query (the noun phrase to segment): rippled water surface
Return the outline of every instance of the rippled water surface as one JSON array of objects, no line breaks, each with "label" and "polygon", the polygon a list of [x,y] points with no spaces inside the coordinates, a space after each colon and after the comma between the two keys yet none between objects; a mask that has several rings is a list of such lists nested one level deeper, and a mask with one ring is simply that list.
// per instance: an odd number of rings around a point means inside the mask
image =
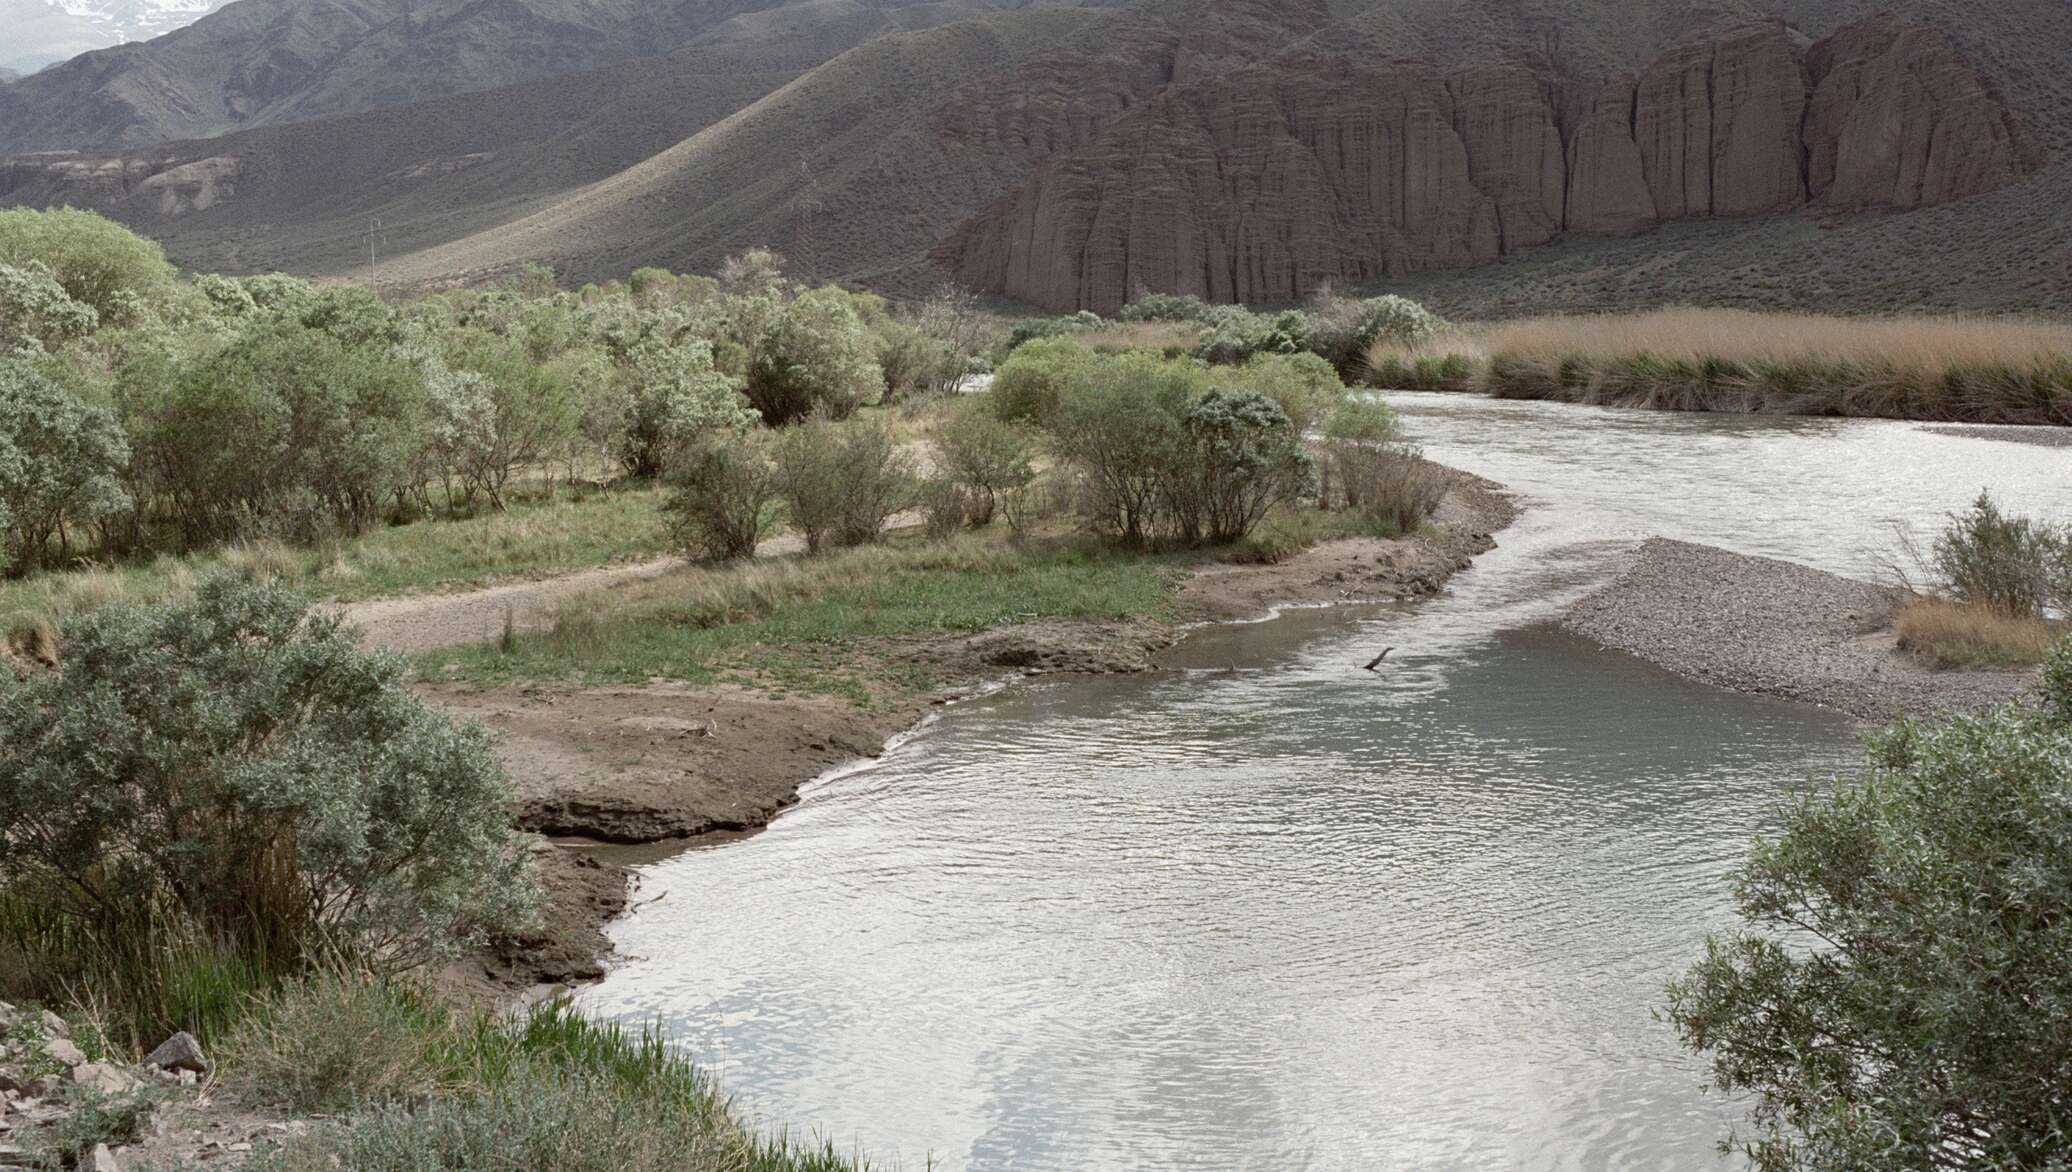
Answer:
[{"label": "rippled water surface", "polygon": [[[1309,613],[1197,635],[1156,676],[1038,683],[950,709],[876,763],[822,780],[766,833],[647,867],[642,908],[614,931],[627,962],[586,997],[591,1008],[635,1021],[660,1017],[750,1110],[910,1167],[993,1169],[1175,1168],[1723,1168],[1712,1147],[1733,1107],[1699,1094],[1700,1071],[1652,1016],[1663,982],[1696,957],[1704,932],[1733,922],[1721,878],[1786,783],[1854,760],[1851,727],[1820,711],[1705,689],[1550,631],[1539,620],[1606,577],[1635,538],[1661,533],[1864,575],[1879,567],[1892,521],[1925,527],[1987,485],[2014,507],[2072,514],[2072,452],[1932,435],[1907,424],[1749,421],[1402,394],[1391,397],[1433,456],[1512,485],[1535,506],[1447,595],[1412,607]],[[1356,667],[1385,645],[1398,649],[1374,676]]]}]

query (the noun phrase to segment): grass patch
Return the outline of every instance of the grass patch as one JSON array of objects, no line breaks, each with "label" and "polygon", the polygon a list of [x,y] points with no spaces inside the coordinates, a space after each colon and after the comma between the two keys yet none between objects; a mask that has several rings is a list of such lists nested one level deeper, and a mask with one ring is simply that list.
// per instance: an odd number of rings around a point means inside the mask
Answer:
[{"label": "grass patch", "polygon": [[1900,648],[1935,670],[2026,670],[2040,664],[2065,625],[2033,616],[2009,617],[1984,606],[1924,596],[1910,601],[1894,615]]},{"label": "grass patch", "polygon": [[270,541],[251,542],[218,550],[36,576],[0,583],[0,636],[20,640],[37,626],[114,601],[155,602],[188,594],[198,582],[220,570],[276,579],[314,597],[339,601],[469,587],[504,578],[546,576],[664,553],[659,489],[640,486],[609,492],[584,490],[550,500],[514,500],[509,510],[380,527],[358,536],[311,548],[297,548]]},{"label": "grass patch", "polygon": [[[840,1172],[860,1166],[825,1144],[813,1147],[753,1132],[742,1124],[716,1086],[651,1028],[635,1032],[584,1017],[559,1000],[511,1017],[452,1015],[393,982],[332,975],[289,985],[256,1010],[255,1021],[224,1054],[225,1070],[249,1100],[299,1110],[344,1110],[350,1113],[254,1154],[244,1167],[269,1172],[348,1168],[366,1172],[423,1172],[435,1169],[552,1169],[580,1172],[649,1168],[743,1172]],[[371,1042],[375,1057],[356,1057],[353,1051]]]},{"label": "grass patch", "polygon": [[552,630],[498,643],[426,653],[417,660],[421,674],[493,685],[519,679],[633,683],[655,677],[692,682],[735,680],[848,697],[861,703],[876,683],[926,684],[888,666],[856,662],[847,652],[858,640],[980,630],[1011,622],[1047,619],[1118,621],[1144,617],[1176,618],[1175,586],[1199,554],[1128,552],[1088,538],[1045,538],[1018,544],[991,533],[975,533],[937,544],[911,538],[819,556],[694,568],[633,588],[577,599],[564,606]]}]

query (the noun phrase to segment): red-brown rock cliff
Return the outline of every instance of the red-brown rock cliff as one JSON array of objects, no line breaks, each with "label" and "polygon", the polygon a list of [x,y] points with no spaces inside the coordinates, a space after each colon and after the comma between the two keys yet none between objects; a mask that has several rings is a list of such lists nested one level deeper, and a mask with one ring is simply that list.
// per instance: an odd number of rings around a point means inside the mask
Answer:
[{"label": "red-brown rock cliff", "polygon": [[[1407,64],[1358,64],[1302,53],[1234,64],[1107,104],[1108,119],[1051,118],[1043,137],[1061,144],[1016,191],[963,224],[937,256],[962,282],[1051,307],[1109,312],[1146,290],[1186,292],[1221,301],[1271,302],[1296,299],[1321,284],[1485,262],[1569,232],[1629,233],[1669,219],[1782,212],[1815,201],[1845,209],[1921,207],[1995,189],[2042,167],[2042,151],[2019,120],[1937,34],[1883,17],[1802,50],[1781,24],[1749,24],[1677,46],[1634,77],[1587,85],[1552,81],[1519,64],[1494,64],[1448,73]],[[1020,131],[989,124],[983,133],[998,140]]]}]

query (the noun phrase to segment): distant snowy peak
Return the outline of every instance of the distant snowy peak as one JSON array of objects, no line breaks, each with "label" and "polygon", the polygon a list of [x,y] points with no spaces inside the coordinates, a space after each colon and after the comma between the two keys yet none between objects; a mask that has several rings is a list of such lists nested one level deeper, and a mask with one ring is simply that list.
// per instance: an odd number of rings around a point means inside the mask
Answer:
[{"label": "distant snowy peak", "polygon": [[224,5],[229,0],[0,0],[0,26],[9,32],[0,42],[0,67],[28,72],[87,51],[131,41],[147,40],[184,26]]}]

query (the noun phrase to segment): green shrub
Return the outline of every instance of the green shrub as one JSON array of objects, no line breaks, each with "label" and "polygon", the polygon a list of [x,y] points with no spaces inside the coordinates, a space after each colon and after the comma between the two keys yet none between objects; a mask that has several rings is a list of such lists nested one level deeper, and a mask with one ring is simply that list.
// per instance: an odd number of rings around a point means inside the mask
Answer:
[{"label": "green shrub", "polygon": [[97,214],[70,208],[46,211],[16,208],[0,210],[0,265],[24,266],[33,261],[44,265],[72,299],[92,307],[104,324],[127,324],[141,316],[152,299],[170,294],[177,276],[160,246]]},{"label": "green shrub", "polygon": [[1308,436],[1345,398],[1346,387],[1329,364],[1314,354],[1256,354],[1234,373],[1216,372],[1218,384],[1260,393],[1273,400],[1285,414],[1297,437]]},{"label": "green shrub", "polygon": [[1188,407],[1182,421],[1188,448],[1170,470],[1166,491],[1180,538],[1192,541],[1205,537],[1219,544],[1242,540],[1275,507],[1316,492],[1317,468],[1287,416],[1271,398],[1253,391],[1229,392],[1212,388]]},{"label": "green shrub", "polygon": [[131,455],[118,424],[110,412],[84,404],[22,360],[0,359],[0,538],[9,568],[18,574],[34,568],[44,560],[49,540],[63,532],[67,523],[88,524],[121,510],[128,502],[117,476]]},{"label": "green shrub", "polygon": [[1046,428],[1060,456],[1081,473],[1091,494],[1096,527],[1116,531],[1127,543],[1142,544],[1166,528],[1169,487],[1189,447],[1181,418],[1208,387],[1208,374],[1190,362],[1161,359],[1137,352],[1098,360],[1087,378],[1066,386]]},{"label": "green shrub", "polygon": [[810,290],[785,299],[762,318],[761,334],[755,338],[746,376],[745,395],[771,426],[794,422],[817,412],[836,419],[846,418],[858,408],[879,401],[884,391],[884,377],[876,361],[873,337],[841,289],[825,288]]},{"label": "green shrub", "polygon": [[99,316],[92,306],[74,299],[40,261],[31,260],[20,266],[0,264],[0,359],[12,354],[32,354],[60,349],[68,342],[93,333],[99,324]]},{"label": "green shrub", "polygon": [[898,449],[889,432],[880,425],[858,421],[842,424],[818,417],[780,433],[773,444],[773,486],[805,540],[809,551],[816,554],[831,540],[835,545],[850,546],[876,542],[889,518],[907,505],[915,481],[910,461]]},{"label": "green shrub", "polygon": [[933,437],[938,463],[950,479],[966,493],[970,523],[980,526],[990,523],[1002,496],[1028,484],[1033,478],[1033,444],[1030,434],[1018,425],[1000,421],[984,403],[968,401],[956,405]]},{"label": "green shrub", "polygon": [[693,557],[729,560],[754,556],[778,491],[765,441],[758,432],[700,446],[684,462],[672,479],[672,492],[662,507],[671,545]]},{"label": "green shrub", "polygon": [[754,419],[742,396],[740,381],[716,369],[710,344],[696,340],[670,345],[651,337],[634,346],[626,358],[626,382],[619,417],[609,442],[612,452],[631,475],[656,478],[676,466],[695,445],[709,436],[742,427]]},{"label": "green shrub", "polygon": [[434,452],[447,473],[459,479],[470,495],[481,493],[499,512],[508,506],[507,491],[514,478],[525,470],[562,456],[580,440],[584,402],[561,369],[535,363],[521,341],[477,329],[456,332],[445,340],[444,353],[427,359],[424,374]]},{"label": "green shrub", "polygon": [[87,937],[105,940],[172,930],[253,950],[285,966],[327,951],[382,969],[400,969],[453,955],[527,921],[534,898],[524,846],[508,824],[510,793],[484,732],[455,725],[403,687],[401,660],[358,650],[354,633],[282,589],[219,578],[204,584],[193,602],[162,606],[108,605],[65,622],[62,666],[18,680],[0,672],[0,841],[0,895],[31,900]]},{"label": "green shrub", "polygon": [[2054,578],[2063,572],[2072,536],[2026,518],[2004,515],[1988,494],[1982,492],[1967,512],[1953,515],[1933,545],[1932,564],[1941,589],[1956,600],[1983,607],[2008,618],[2039,617],[2057,592]]},{"label": "green shrub", "polygon": [[973,497],[965,487],[954,480],[943,478],[932,478],[922,482],[917,491],[918,506],[922,512],[925,533],[932,540],[945,541],[968,523],[973,515]]},{"label": "green shrub", "polygon": [[2072,812],[2064,782],[2072,773],[2072,649],[2061,643],[2037,704],[1897,725],[1874,739],[1863,777],[1810,787],[1784,804],[1776,836],[1759,840],[1732,878],[1743,930],[1707,939],[1705,958],[1668,990],[1668,1015],[1686,1046],[1710,1057],[1710,1084],[1727,1094],[1755,1097],[1746,1133],[1736,1138],[1758,1169],[2039,1169],[2061,1167],[2072,1118],[2060,1075],[2072,1065],[2072,850]]},{"label": "green shrub", "polygon": [[1208,320],[1214,308],[1194,294],[1149,293],[1141,296],[1116,314],[1119,321],[1184,321],[1199,322]]},{"label": "green shrub", "polygon": [[1091,351],[1067,338],[1038,339],[1018,348],[997,368],[987,397],[996,416],[1003,421],[1040,424],[1047,421],[1067,392],[1087,379],[1100,361]]}]

